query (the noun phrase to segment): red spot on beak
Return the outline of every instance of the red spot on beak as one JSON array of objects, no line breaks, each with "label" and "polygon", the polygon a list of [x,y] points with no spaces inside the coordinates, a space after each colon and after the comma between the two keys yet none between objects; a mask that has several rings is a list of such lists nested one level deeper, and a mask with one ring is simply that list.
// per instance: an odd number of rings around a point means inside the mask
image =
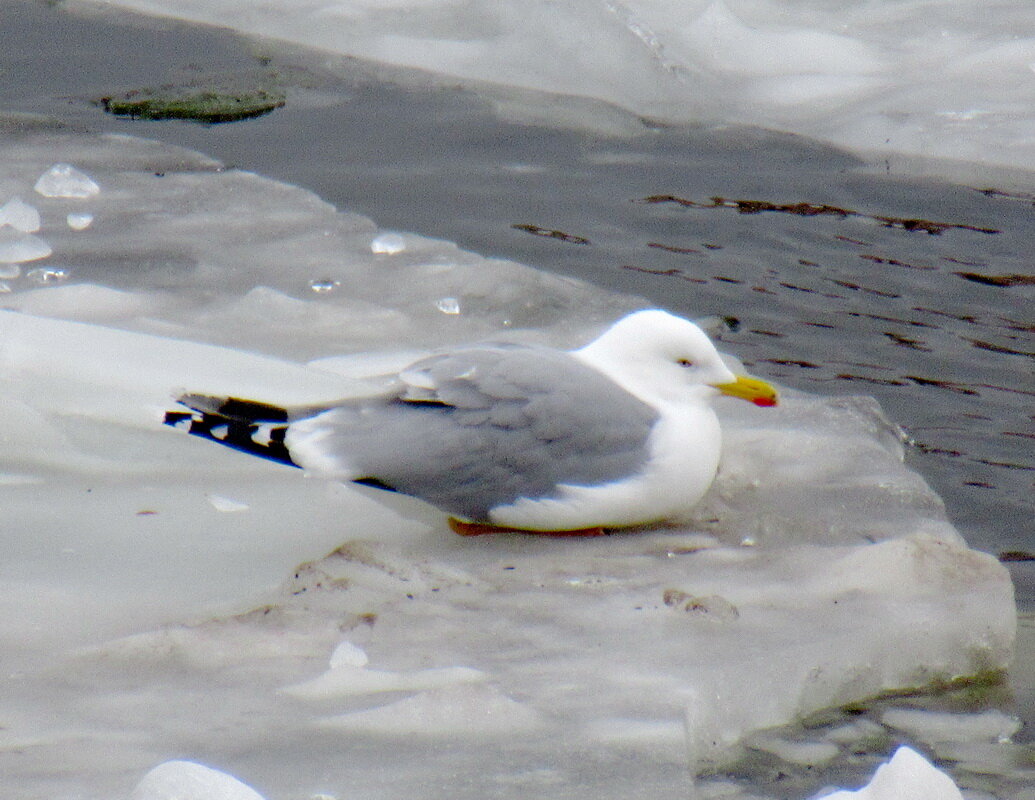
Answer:
[{"label": "red spot on beak", "polygon": [[777,400],[774,398],[760,397],[756,398],[752,401],[756,406],[763,407],[773,407],[777,405]]}]

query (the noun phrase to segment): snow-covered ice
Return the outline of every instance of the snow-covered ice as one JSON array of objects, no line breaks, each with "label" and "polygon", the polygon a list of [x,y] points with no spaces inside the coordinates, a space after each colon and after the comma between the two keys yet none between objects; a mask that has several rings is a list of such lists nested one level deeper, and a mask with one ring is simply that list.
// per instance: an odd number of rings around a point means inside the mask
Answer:
[{"label": "snow-covered ice", "polygon": [[[119,7],[213,24],[395,66],[417,68],[475,88],[489,83],[512,89],[496,95],[509,114],[526,117],[543,114],[543,103],[528,96],[527,89],[606,101],[656,121],[753,124],[802,134],[904,163],[911,157],[960,160],[1035,170],[1035,141],[1031,110],[1035,105],[1035,29],[1028,0],[883,0],[850,4],[811,0],[579,0],[560,4],[546,0],[397,0],[385,3],[345,0],[331,4],[284,0],[257,5],[247,0],[116,0]],[[591,123],[595,114],[568,99],[555,102],[550,113]]]},{"label": "snow-covered ice", "polygon": [[890,761],[879,768],[868,785],[856,791],[840,791],[822,796],[821,800],[963,800],[963,795],[948,775],[936,768],[920,754],[908,747],[900,747]]},{"label": "snow-covered ice", "polygon": [[[330,791],[339,796],[516,797],[552,783],[583,786],[597,798],[627,797],[638,787],[681,792],[688,764],[715,769],[753,745],[799,763],[829,760],[836,738],[814,747],[755,735],[822,709],[899,690],[994,674],[1009,664],[1016,620],[1008,574],[993,558],[968,549],[921,478],[903,465],[901,436],[871,399],[788,394],[779,409],[720,408],[727,434],[721,473],[691,526],[581,541],[512,536],[461,539],[417,501],[386,506],[364,491],[307,480],[301,473],[202,444],[160,423],[175,394],[186,389],[298,404],[376,390],[370,379],[401,354],[488,337],[572,346],[642,302],[407,233],[405,250],[374,253],[377,226],[299,189],[139,139],[35,130],[0,141],[0,179],[12,183],[57,161],[88,173],[103,189],[87,201],[96,223],[80,232],[59,223],[82,199],[46,196],[39,204],[54,266],[66,280],[42,285],[16,275],[0,303],[0,433],[4,441],[5,558],[0,568],[0,644],[10,680],[0,690],[0,755],[8,797],[125,796],[148,768],[174,757],[215,764],[275,798]],[[180,763],[141,783],[147,800],[183,780],[229,780]],[[336,291],[312,292],[312,280],[336,280]],[[442,313],[441,298],[455,299],[463,314]]]},{"label": "snow-covered ice", "polygon": [[137,786],[129,800],[264,800],[257,792],[226,773],[190,761],[170,761],[159,765],[150,771]]}]

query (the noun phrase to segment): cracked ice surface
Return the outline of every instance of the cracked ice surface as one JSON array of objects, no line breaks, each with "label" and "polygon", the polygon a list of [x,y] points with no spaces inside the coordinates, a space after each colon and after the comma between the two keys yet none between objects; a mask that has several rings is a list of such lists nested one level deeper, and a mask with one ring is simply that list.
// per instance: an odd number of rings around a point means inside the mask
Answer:
[{"label": "cracked ice surface", "polygon": [[[5,445],[0,491],[5,515],[5,558],[0,568],[0,642],[9,679],[0,690],[0,753],[6,797],[127,796],[156,763],[185,758],[224,769],[269,798],[312,796],[526,797],[578,791],[597,798],[683,795],[689,762],[704,768],[734,758],[743,737],[831,705],[1005,667],[1016,623],[1009,577],[991,557],[969,550],[944,518],[938,498],[903,463],[898,433],[867,398],[827,398],[791,393],[777,410],[722,404],[726,436],[723,472],[688,526],[584,541],[512,536],[459,539],[419,503],[383,505],[364,492],[308,480],[299,473],[206,445],[158,424],[175,391],[232,392],[276,402],[304,402],[371,390],[363,378],[381,371],[400,352],[492,336],[570,346],[639,302],[406,233],[404,249],[374,247],[386,235],[367,219],[336,210],[304,190],[219,166],[199,155],[124,136],[74,136],[36,131],[6,138],[0,147],[0,200],[25,192],[54,163],[72,164],[103,189],[89,198],[42,197],[38,202],[52,270],[64,270],[63,281],[42,285],[16,275],[0,304],[0,429]],[[74,231],[62,222],[72,212],[94,215],[89,229]],[[442,297],[457,298],[457,313],[442,313]],[[220,780],[190,767],[191,780]]]}]

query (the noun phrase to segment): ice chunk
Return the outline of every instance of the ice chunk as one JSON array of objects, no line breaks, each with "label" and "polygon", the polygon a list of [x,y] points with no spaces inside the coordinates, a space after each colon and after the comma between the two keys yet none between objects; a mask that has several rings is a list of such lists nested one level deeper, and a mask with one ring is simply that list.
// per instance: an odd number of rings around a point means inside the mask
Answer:
[{"label": "ice chunk", "polygon": [[36,208],[26,203],[19,197],[15,196],[0,207],[0,229],[6,225],[24,233],[33,233],[39,230],[41,223],[40,214]]},{"label": "ice chunk", "polygon": [[34,186],[36,192],[46,197],[78,198],[82,199],[96,196],[100,191],[100,186],[88,176],[70,164],[64,163],[57,163],[39,177]]},{"label": "ice chunk", "polygon": [[0,263],[7,264],[17,264],[46,258],[52,254],[52,249],[48,243],[36,235],[17,232],[3,227],[0,231]]},{"label": "ice chunk", "polygon": [[343,666],[356,667],[365,667],[369,660],[366,652],[359,647],[348,640],[341,641],[332,653],[329,660],[329,664],[332,669]]},{"label": "ice chunk", "polygon": [[66,217],[66,222],[69,228],[76,231],[81,231],[87,229],[93,223],[94,217],[91,213],[80,212],[82,213],[69,213]]},{"label": "ice chunk", "polygon": [[461,312],[461,307],[459,299],[454,297],[443,297],[436,301],[436,306],[443,314],[450,315],[459,315]]},{"label": "ice chunk", "polygon": [[888,709],[882,716],[882,721],[890,727],[903,731],[912,737],[926,743],[980,741],[1006,743],[1020,729],[1021,723],[1017,718],[992,710],[971,714],[925,711],[920,709]]},{"label": "ice chunk", "polygon": [[868,785],[856,791],[838,791],[824,796],[818,800],[963,800],[963,795],[949,776],[939,770],[913,749],[903,746],[898,749],[890,761],[879,767]]},{"label": "ice chunk", "polygon": [[[21,267],[17,264],[15,264],[0,262],[0,279],[13,279],[18,278],[21,274]],[[3,292],[10,292],[10,285],[4,284],[5,288]]]},{"label": "ice chunk", "polygon": [[397,233],[383,233],[374,238],[371,243],[371,251],[375,254],[379,254],[392,255],[400,253],[406,250],[406,242],[403,236]]},{"label": "ice chunk", "polygon": [[157,766],[144,777],[131,794],[131,800],[263,800],[262,796],[250,787],[228,774],[191,761],[168,761]]}]

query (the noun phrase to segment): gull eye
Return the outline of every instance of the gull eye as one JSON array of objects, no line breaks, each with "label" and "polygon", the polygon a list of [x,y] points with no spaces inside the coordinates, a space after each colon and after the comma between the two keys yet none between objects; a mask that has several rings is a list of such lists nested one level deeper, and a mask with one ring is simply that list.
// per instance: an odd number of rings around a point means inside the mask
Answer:
[{"label": "gull eye", "polygon": [[685,358],[679,358],[676,362],[679,366],[688,368],[694,366],[693,361]]}]

